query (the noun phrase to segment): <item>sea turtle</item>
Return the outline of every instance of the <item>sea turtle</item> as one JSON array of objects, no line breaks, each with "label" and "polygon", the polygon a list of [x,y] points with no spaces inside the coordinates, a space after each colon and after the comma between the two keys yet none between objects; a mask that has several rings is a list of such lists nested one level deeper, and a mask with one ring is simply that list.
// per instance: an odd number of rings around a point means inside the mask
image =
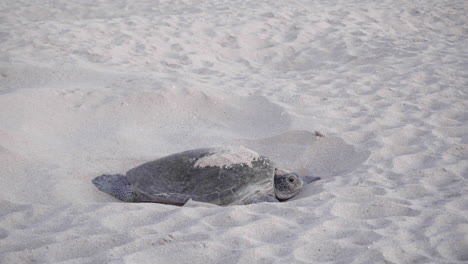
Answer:
[{"label": "sea turtle", "polygon": [[286,200],[294,196],[299,192],[303,185],[302,179],[296,174],[288,171],[275,168],[270,160],[252,150],[242,147],[206,148],[196,149],[174,154],[143,164],[128,171],[126,175],[118,174],[112,175],[104,174],[93,179],[92,183],[100,190],[126,202],[153,202],[177,205],[183,205],[190,199],[201,202],[205,202],[220,205],[246,204],[262,202],[274,202]]}]

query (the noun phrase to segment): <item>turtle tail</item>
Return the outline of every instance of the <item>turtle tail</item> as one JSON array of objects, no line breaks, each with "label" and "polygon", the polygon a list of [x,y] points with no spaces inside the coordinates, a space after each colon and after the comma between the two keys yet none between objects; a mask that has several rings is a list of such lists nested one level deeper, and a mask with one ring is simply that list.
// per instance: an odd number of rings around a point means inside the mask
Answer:
[{"label": "turtle tail", "polygon": [[116,174],[112,175],[104,174],[93,179],[92,182],[99,190],[117,198],[117,199],[121,200],[125,202],[138,202],[137,197],[125,175],[120,174]]}]

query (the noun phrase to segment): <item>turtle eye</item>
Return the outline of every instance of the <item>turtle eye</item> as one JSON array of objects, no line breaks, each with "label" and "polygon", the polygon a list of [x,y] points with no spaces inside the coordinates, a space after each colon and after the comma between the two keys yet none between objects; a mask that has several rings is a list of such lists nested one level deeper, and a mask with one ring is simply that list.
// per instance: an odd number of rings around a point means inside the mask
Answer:
[{"label": "turtle eye", "polygon": [[295,179],[291,177],[287,180],[291,183],[292,183],[296,180]]}]

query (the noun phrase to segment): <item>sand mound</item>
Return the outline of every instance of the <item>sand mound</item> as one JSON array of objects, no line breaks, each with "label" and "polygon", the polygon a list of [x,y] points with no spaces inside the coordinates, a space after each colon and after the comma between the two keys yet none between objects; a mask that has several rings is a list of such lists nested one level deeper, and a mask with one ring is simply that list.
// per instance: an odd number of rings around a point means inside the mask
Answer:
[{"label": "sand mound", "polygon": [[[2,1],[0,24],[0,263],[310,263],[466,263],[468,259],[468,178],[466,44],[466,1],[246,1],[108,1],[16,1]],[[295,198],[287,202],[221,207],[191,201],[183,207],[155,204],[125,204],[97,190],[90,180],[101,173],[122,173],[139,164],[173,153],[198,147],[243,145],[271,158],[279,167],[322,179],[306,186]]]}]

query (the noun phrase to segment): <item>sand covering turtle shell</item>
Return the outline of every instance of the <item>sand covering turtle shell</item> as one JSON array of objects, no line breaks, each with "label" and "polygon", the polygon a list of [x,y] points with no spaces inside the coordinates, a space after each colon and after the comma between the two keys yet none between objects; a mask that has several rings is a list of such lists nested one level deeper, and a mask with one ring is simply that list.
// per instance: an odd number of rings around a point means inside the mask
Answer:
[{"label": "sand covering turtle shell", "polygon": [[209,155],[199,159],[194,165],[194,167],[204,168],[205,167],[224,167],[228,168],[235,164],[244,164],[252,168],[252,162],[258,159],[260,156],[258,153],[242,146],[239,147],[234,147],[220,148],[215,150]]}]

